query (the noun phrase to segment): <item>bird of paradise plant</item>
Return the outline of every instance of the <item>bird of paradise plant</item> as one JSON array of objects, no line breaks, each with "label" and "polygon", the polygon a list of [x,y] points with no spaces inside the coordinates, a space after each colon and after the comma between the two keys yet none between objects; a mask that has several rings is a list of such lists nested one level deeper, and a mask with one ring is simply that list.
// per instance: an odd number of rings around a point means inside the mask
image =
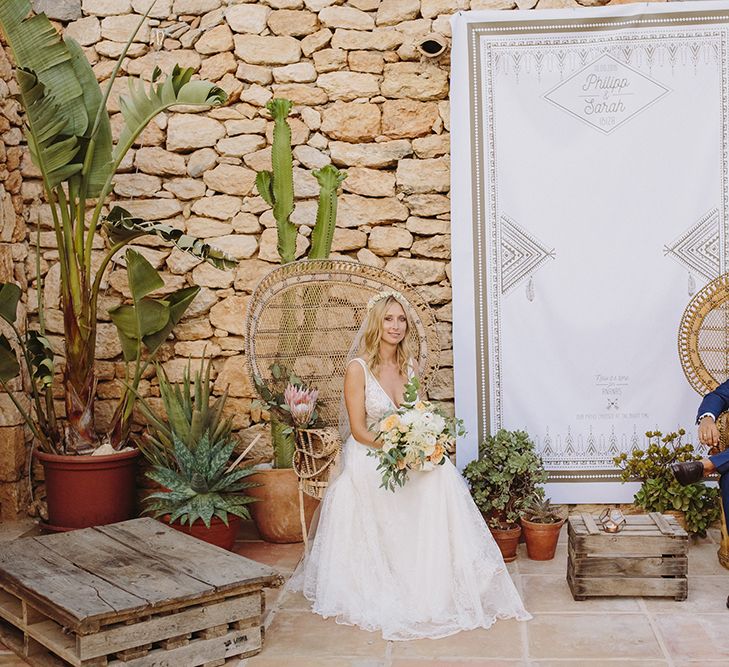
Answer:
[{"label": "bird of paradise plant", "polygon": [[[62,429],[56,417],[51,389],[55,364],[45,333],[39,256],[37,260],[39,330],[21,334],[16,324],[20,289],[12,284],[0,284],[0,315],[14,330],[22,364],[26,366],[31,387],[31,408],[27,408],[10,393],[43,450],[52,453],[84,454],[107,442],[117,449],[126,442],[137,388],[144,369],[197,294],[198,287],[186,287],[159,299],[149,295],[164,285],[160,275],[139,253],[127,249],[126,260],[132,304],[115,307],[110,314],[119,333],[125,360],[134,366],[108,433],[99,434],[95,428],[93,406],[96,395],[95,361],[99,294],[105,272],[115,255],[133,240],[151,233],[221,269],[235,265],[231,257],[168,225],[140,220],[115,205],[107,216],[103,215],[117,169],[141,132],[155,116],[175,105],[215,106],[225,102],[226,93],[209,82],[192,80],[193,69],[176,67],[165,78],[155,69],[150,86],[131,78],[128,93],[119,99],[124,123],[118,142],[113,143],[107,101],[131,42],[150,11],[144,15],[122,51],[103,93],[79,44],[68,36],[62,38],[44,14],[31,15],[30,0],[1,0],[0,25],[15,60],[19,99],[25,111],[25,136],[33,161],[41,173],[45,198],[50,207],[59,256],[65,351],[63,386],[66,421]],[[21,370],[11,341],[0,335],[0,383],[6,390]],[[93,250],[94,238],[104,230],[109,243],[97,267]]]}]

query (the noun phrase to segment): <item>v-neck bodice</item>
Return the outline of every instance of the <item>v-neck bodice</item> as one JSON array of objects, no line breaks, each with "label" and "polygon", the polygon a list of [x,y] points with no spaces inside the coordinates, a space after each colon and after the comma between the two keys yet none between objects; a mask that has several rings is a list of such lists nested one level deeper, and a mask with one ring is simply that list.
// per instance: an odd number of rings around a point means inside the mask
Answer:
[{"label": "v-neck bodice", "polygon": [[[365,407],[367,424],[368,428],[383,418],[387,413],[397,409],[397,406],[368,367],[366,363],[363,359],[357,357],[351,360],[357,362],[363,367],[365,374]],[[410,365],[408,371],[408,380],[413,376],[412,365]]]}]

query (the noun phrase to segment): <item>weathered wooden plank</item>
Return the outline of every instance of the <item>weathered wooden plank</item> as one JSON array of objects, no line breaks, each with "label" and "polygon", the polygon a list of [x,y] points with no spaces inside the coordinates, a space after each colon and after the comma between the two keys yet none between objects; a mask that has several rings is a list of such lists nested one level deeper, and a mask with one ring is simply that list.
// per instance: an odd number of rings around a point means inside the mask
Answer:
[{"label": "weathered wooden plank", "polygon": [[573,575],[573,595],[590,597],[603,596],[632,596],[653,597],[657,596],[670,597],[686,597],[687,591],[687,579],[682,577],[670,578],[647,578],[635,577],[631,578],[617,577],[578,577]]},{"label": "weathered wooden plank", "polygon": [[598,535],[581,536],[577,535],[569,536],[574,547],[575,553],[590,555],[600,555],[639,556],[643,555],[654,556],[668,554],[683,554],[687,552],[688,543],[685,538],[664,536],[660,535],[648,538],[644,536],[634,536],[619,533],[615,534],[602,533]]},{"label": "weathered wooden plank", "polygon": [[260,615],[260,594],[256,592],[242,597],[231,598],[215,604],[197,606],[185,609],[175,614],[167,615],[128,625],[121,625],[92,634],[77,637],[77,654],[83,659],[91,658],[153,642],[171,638],[212,627]]},{"label": "weathered wooden plank", "polygon": [[30,537],[20,539],[0,545],[0,570],[2,574],[2,586],[11,593],[29,601],[34,607],[65,626],[79,630],[85,620],[98,616],[113,615],[120,609],[143,608],[148,603],[143,599],[119,588],[79,567],[72,561],[47,548],[44,543],[45,537]]},{"label": "weathered wooden plank", "polygon": [[599,534],[600,530],[591,514],[586,513],[582,513],[581,515],[585,528],[589,534]]},{"label": "weathered wooden plank", "polygon": [[568,554],[569,562],[573,564],[575,576],[614,576],[637,577],[687,576],[688,560],[687,556],[649,557],[613,557],[581,556],[575,554],[572,545],[568,545]]},{"label": "weathered wooden plank", "polygon": [[657,527],[658,527],[662,534],[667,535],[673,535],[673,530],[672,528],[665,519],[661,513],[655,512],[650,512],[649,516],[655,523]]},{"label": "weathered wooden plank", "polygon": [[33,667],[67,667],[67,663],[51,653],[50,652],[40,653],[30,656],[24,655],[25,651],[25,636],[23,632],[9,623],[0,621],[0,642]]},{"label": "weathered wooden plank", "polygon": [[262,639],[259,626],[245,630],[234,630],[221,637],[210,639],[199,639],[179,648],[171,650],[158,649],[150,651],[148,655],[138,659],[125,662],[115,660],[109,661],[109,667],[152,667],[175,666],[196,667],[212,661],[243,654],[253,654],[260,651]]},{"label": "weathered wooden plank", "polygon": [[238,587],[243,582],[248,585],[258,583],[263,586],[279,586],[282,582],[282,578],[276,571],[269,567],[246,558],[213,546],[187,535],[181,533],[160,522],[150,518],[142,518],[121,523],[95,528],[100,532],[141,553],[157,558],[177,570],[206,583],[220,591],[226,591]]},{"label": "weathered wooden plank", "polygon": [[200,580],[187,575],[159,559],[133,549],[97,530],[91,528],[43,536],[44,545],[61,556],[73,561],[78,567],[106,580],[115,587],[147,601],[150,608],[160,603],[203,598],[215,592],[214,587]]}]

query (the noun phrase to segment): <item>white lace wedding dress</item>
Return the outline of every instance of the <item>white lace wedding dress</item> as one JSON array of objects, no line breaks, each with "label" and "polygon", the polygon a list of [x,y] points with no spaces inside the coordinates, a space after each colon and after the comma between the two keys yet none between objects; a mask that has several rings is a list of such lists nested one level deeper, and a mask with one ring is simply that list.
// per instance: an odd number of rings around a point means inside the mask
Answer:
[{"label": "white lace wedding dress", "polygon": [[[335,617],[338,623],[355,625],[370,631],[381,630],[384,640],[436,638],[479,627],[488,628],[499,618],[529,619],[497,546],[471,498],[467,484],[449,460],[431,472],[411,472],[405,486],[393,492],[380,488],[381,473],[376,470],[377,459],[367,455],[368,447],[349,437],[343,447],[342,471],[330,485],[322,502],[318,526],[311,549],[288,586],[302,591],[312,603],[312,610],[325,617]],[[360,358],[355,360],[364,367],[366,379],[365,396],[368,427],[396,407]]]}]

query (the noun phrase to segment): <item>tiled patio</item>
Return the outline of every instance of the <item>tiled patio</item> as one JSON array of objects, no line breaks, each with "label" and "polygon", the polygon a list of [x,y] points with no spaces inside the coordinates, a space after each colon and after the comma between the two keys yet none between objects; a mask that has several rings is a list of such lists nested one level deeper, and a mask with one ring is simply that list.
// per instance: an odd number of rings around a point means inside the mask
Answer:
[{"label": "tiled patio", "polygon": [[[692,541],[689,554],[689,595],[687,600],[626,598],[573,601],[565,581],[566,557],[566,529],[562,535],[555,560],[548,562],[529,561],[521,544],[518,560],[508,566],[528,608],[534,617],[530,622],[498,621],[491,629],[466,632],[445,639],[386,643],[379,635],[334,623],[309,612],[307,602],[301,595],[269,590],[264,649],[260,655],[246,660],[229,660],[230,667],[503,667],[611,666],[677,667],[685,665],[729,665],[729,636],[726,632],[729,615],[725,605],[729,587],[729,573],[719,565],[716,556],[720,534],[716,530],[704,540]],[[273,566],[287,576],[294,569],[303,545],[274,545],[257,540],[251,528],[246,526],[236,547],[238,553]],[[0,651],[0,667],[25,665],[12,654]],[[23,529],[0,526],[0,539],[9,539],[28,529],[27,523]]]}]

